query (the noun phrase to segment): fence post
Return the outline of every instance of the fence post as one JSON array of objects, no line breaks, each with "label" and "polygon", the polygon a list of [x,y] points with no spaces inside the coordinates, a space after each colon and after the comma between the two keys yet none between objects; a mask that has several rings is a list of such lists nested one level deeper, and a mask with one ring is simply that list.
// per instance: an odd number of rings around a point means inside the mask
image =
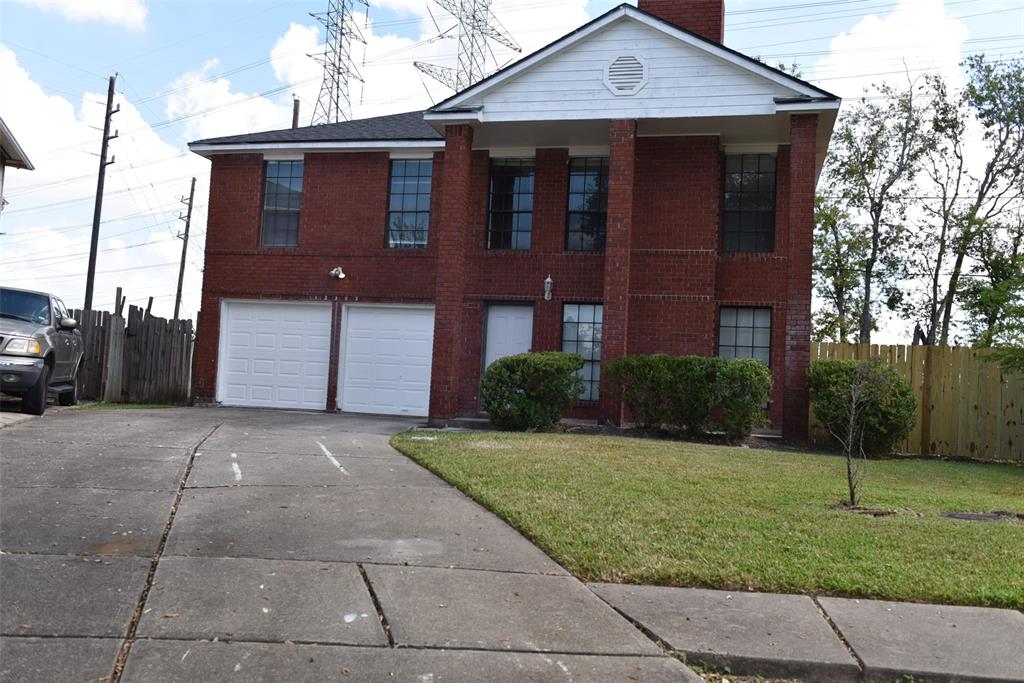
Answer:
[{"label": "fence post", "polygon": [[931,455],[932,384],[933,352],[935,347],[927,345],[920,347],[925,350],[921,406],[921,431],[920,456]]}]

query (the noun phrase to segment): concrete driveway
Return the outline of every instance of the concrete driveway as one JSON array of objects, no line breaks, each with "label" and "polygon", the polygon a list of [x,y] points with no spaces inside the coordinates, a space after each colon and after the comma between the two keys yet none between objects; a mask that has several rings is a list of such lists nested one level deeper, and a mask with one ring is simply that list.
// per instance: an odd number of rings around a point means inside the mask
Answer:
[{"label": "concrete driveway", "polygon": [[389,436],[415,423],[394,419],[272,411],[214,409],[68,410],[0,430],[0,681],[111,681],[536,680],[691,680],[692,674],[514,530],[451,487],[387,446]]}]

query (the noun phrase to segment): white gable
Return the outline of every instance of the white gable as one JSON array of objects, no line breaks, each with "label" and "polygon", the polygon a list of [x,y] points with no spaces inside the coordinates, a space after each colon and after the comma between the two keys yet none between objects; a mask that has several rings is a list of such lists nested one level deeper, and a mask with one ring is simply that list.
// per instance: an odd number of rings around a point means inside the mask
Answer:
[{"label": "white gable", "polygon": [[426,115],[428,119],[452,116],[445,111],[476,110],[474,117],[482,122],[637,118],[677,118],[775,114],[779,109],[774,98],[821,97],[824,93],[640,13],[624,8],[568,37],[443,103]]}]

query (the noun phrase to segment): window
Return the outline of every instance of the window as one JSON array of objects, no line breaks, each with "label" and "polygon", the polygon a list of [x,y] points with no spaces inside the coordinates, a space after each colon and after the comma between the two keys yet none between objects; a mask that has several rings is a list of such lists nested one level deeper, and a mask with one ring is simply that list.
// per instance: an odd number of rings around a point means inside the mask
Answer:
[{"label": "window", "polygon": [[744,155],[730,155],[726,157],[724,224],[723,249],[729,252],[769,252],[774,251],[776,179],[776,158],[771,154],[748,154]]},{"label": "window", "polygon": [[298,246],[299,213],[302,189],[303,161],[271,161],[266,163],[263,218],[261,242],[263,246],[275,247]]},{"label": "window", "polygon": [[608,180],[608,159],[603,157],[572,158],[570,164],[566,248],[570,251],[604,251],[607,220]]},{"label": "window", "polygon": [[490,201],[490,211],[487,242],[487,249],[530,250],[531,246],[534,181],[534,159],[492,159],[491,170]]},{"label": "window", "polygon": [[432,160],[392,160],[388,220],[388,246],[392,248],[425,248],[427,244],[429,227],[432,180]]},{"label": "window", "polygon": [[725,358],[752,358],[760,360],[770,366],[771,326],[771,308],[729,308],[723,307],[720,312],[719,356]]},{"label": "window", "polygon": [[602,304],[566,304],[563,308],[563,321],[562,348],[564,352],[578,353],[584,359],[584,365],[578,373],[584,383],[584,390],[579,399],[586,401],[596,401],[599,397],[601,349],[602,343],[603,309]]}]

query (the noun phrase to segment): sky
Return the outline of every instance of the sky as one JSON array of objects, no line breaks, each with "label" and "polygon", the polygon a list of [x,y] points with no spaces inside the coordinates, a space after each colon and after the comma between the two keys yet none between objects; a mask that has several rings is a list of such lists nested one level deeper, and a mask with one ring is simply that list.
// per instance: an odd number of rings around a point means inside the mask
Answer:
[{"label": "sky", "polygon": [[[121,285],[129,302],[142,306],[152,296],[154,314],[172,315],[184,223],[178,218],[193,175],[198,181],[185,274],[182,316],[195,319],[200,298],[210,162],[187,151],[187,143],[200,138],[290,127],[293,95],[301,100],[301,125],[308,125],[320,89],[321,67],[306,54],[322,50],[323,33],[309,13],[324,11],[327,0],[0,0],[0,113],[36,166],[36,171],[8,170],[5,191],[9,205],[0,216],[0,284],[55,292],[72,308],[83,303],[107,77],[118,74],[113,125],[120,135],[109,144],[116,163],[108,166],[93,307],[112,310],[115,288]],[[927,70],[940,71],[954,87],[964,82],[959,62],[967,55],[982,52],[994,60],[1024,53],[1024,0],[727,0],[725,45],[772,63],[797,64],[804,78],[850,101],[881,81],[902,82]],[[452,93],[413,67],[414,60],[454,65],[458,42],[438,37],[455,23],[433,0],[369,0],[369,7],[354,0],[364,41],[352,49],[364,82],[351,82],[353,116],[357,118],[426,108]],[[506,66],[619,4],[612,0],[494,0],[493,11],[524,51],[496,47],[494,68]],[[909,342],[904,328],[884,320],[879,343]]]}]

